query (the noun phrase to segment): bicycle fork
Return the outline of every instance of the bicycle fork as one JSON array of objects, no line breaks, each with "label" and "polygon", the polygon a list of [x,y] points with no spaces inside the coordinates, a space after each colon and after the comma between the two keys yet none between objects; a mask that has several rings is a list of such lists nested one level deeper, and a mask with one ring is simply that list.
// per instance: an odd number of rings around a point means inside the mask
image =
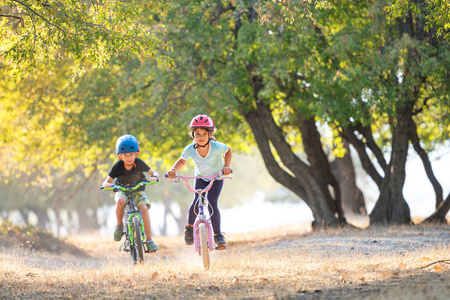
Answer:
[{"label": "bicycle fork", "polygon": [[214,250],[213,232],[211,224],[207,220],[203,219],[199,219],[195,222],[194,227],[194,243],[195,251],[199,252],[199,255],[201,255],[200,248],[201,248],[200,244],[200,240],[199,236],[200,236],[199,230],[199,226],[201,223],[205,224],[206,229],[208,238],[208,247],[210,251]]},{"label": "bicycle fork", "polygon": [[139,225],[141,229],[142,240],[144,245],[144,250],[145,252],[149,252],[149,248],[148,250],[147,247],[146,242],[145,244],[146,239],[142,218],[140,214],[129,212],[127,212],[128,219],[127,220],[127,231],[125,234],[126,237],[124,242],[120,244],[119,253],[122,249],[126,252],[130,252],[130,246],[134,244],[134,237],[132,233],[134,232],[133,226],[133,222],[132,221],[134,216],[139,216]]}]

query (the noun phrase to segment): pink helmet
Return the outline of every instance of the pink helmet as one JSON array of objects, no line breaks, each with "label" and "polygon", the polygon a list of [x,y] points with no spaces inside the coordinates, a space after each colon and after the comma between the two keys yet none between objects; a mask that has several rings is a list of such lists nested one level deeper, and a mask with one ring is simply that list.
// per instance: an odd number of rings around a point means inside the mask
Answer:
[{"label": "pink helmet", "polygon": [[211,118],[206,115],[198,115],[192,119],[189,126],[191,130],[194,130],[196,128],[205,128],[210,130],[214,130],[214,124]]}]

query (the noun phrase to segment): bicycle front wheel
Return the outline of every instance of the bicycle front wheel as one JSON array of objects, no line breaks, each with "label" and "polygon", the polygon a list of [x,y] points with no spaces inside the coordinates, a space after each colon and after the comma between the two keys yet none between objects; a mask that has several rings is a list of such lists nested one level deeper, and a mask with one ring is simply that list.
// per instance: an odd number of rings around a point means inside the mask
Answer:
[{"label": "bicycle front wheel", "polygon": [[140,219],[138,216],[134,216],[132,220],[133,230],[133,243],[132,247],[134,251],[133,259],[135,264],[139,262],[139,263],[143,263],[144,259],[144,250],[143,245],[142,234],[140,224]]},{"label": "bicycle front wheel", "polygon": [[199,224],[200,242],[200,253],[202,257],[203,263],[203,265],[205,269],[209,269],[210,265],[210,261],[208,243],[208,235],[206,226],[203,222]]}]

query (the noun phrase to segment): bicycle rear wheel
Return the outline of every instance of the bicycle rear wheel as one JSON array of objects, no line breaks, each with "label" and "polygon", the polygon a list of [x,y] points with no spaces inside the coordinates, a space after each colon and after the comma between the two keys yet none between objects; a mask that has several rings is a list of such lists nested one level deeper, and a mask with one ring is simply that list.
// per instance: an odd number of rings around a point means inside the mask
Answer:
[{"label": "bicycle rear wheel", "polygon": [[210,265],[210,261],[208,243],[208,236],[206,226],[203,222],[199,224],[200,242],[200,253],[202,257],[203,263],[203,265],[205,269],[209,269]]},{"label": "bicycle rear wheel", "polygon": [[131,245],[133,253],[132,254],[134,263],[143,263],[144,259],[144,250],[143,245],[142,234],[140,224],[140,219],[138,216],[134,216],[132,220],[133,230],[133,241],[134,241],[133,245]]}]

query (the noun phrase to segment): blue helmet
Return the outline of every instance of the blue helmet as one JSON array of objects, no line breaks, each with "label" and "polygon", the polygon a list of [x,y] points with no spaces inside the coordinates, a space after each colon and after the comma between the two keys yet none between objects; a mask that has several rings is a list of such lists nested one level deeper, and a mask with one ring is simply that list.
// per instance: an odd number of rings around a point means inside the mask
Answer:
[{"label": "blue helmet", "polygon": [[116,150],[117,154],[126,153],[139,152],[139,144],[137,139],[132,135],[127,134],[120,137],[118,139],[116,143]]}]

